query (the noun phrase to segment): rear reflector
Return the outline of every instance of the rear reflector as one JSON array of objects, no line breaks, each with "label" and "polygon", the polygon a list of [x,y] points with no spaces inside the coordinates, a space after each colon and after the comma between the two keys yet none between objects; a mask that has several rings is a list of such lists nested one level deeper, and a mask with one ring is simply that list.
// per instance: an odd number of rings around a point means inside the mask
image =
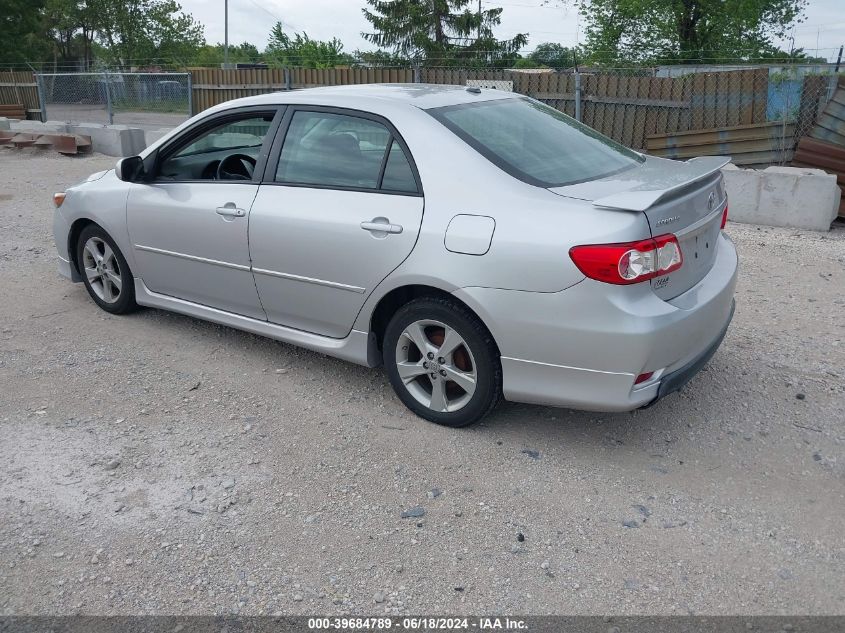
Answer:
[{"label": "rear reflector", "polygon": [[654,372],[647,372],[637,376],[634,382],[635,385],[640,384],[648,380],[653,376]]},{"label": "rear reflector", "polygon": [[680,268],[683,264],[683,257],[676,237],[670,233],[653,238],[636,242],[577,246],[570,249],[570,257],[581,272],[591,279],[613,284],[624,285],[643,282],[656,277],[668,274]]}]

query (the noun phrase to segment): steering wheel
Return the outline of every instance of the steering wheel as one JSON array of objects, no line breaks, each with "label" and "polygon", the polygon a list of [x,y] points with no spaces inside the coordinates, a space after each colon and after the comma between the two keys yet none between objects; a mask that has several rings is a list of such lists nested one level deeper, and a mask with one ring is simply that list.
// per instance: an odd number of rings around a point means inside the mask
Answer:
[{"label": "steering wheel", "polygon": [[255,159],[250,156],[243,154],[232,154],[222,159],[217,167],[216,176],[217,180],[251,180],[253,176],[254,170],[256,163]]}]

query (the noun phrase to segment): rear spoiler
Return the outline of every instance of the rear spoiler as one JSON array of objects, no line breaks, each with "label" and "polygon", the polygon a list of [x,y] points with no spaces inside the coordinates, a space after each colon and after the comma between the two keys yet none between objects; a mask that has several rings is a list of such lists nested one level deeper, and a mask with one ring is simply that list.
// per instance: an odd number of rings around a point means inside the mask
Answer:
[{"label": "rear spoiler", "polygon": [[687,173],[683,174],[684,178],[678,178],[676,182],[662,189],[638,190],[634,189],[621,193],[613,194],[593,201],[593,206],[597,207],[627,210],[644,212],[662,199],[681,189],[686,187],[695,182],[708,178],[730,162],[730,157],[719,156],[699,157],[688,160],[683,164]]}]

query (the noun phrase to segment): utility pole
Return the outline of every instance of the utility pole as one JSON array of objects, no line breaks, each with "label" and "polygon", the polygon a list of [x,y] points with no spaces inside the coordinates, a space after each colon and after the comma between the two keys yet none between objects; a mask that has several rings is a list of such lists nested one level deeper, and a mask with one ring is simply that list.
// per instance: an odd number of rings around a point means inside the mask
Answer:
[{"label": "utility pole", "polygon": [[482,0],[478,0],[478,19],[479,21],[477,33],[477,38],[480,42],[481,38],[482,26]]},{"label": "utility pole", "polygon": [[228,68],[229,55],[228,32],[228,0],[224,0],[224,68]]}]

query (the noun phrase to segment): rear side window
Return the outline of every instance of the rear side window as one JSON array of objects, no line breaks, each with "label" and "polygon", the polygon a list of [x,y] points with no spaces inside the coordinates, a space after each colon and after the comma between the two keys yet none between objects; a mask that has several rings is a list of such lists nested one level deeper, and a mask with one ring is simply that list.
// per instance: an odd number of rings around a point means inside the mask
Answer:
[{"label": "rear side window", "polygon": [[546,187],[557,187],[600,178],[631,168],[643,160],[640,156],[559,111],[528,98],[497,100],[432,109],[427,111],[487,158],[510,174],[531,184]]},{"label": "rear side window", "polygon": [[382,185],[382,190],[391,191],[417,193],[417,187],[413,172],[409,162],[404,152],[399,144],[394,139],[390,147],[385,168]]},{"label": "rear side window", "polygon": [[408,160],[403,150],[386,127],[378,122],[358,117],[324,112],[297,111],[293,116],[283,144],[275,178],[276,182],[324,187],[392,191],[408,193],[417,193],[416,182]]}]

